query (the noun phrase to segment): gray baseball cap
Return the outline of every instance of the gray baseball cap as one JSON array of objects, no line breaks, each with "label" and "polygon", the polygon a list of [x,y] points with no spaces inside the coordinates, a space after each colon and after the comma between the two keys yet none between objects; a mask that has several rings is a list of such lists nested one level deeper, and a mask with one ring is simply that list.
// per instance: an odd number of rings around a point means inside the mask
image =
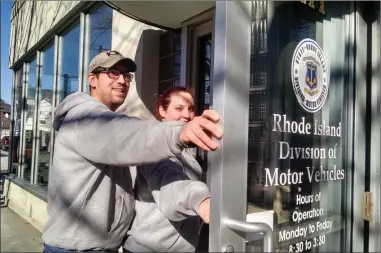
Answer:
[{"label": "gray baseball cap", "polygon": [[100,67],[101,68],[109,68],[120,62],[126,67],[127,71],[131,72],[135,72],[137,68],[136,64],[135,63],[132,59],[125,57],[118,52],[116,51],[105,51],[100,53],[91,60],[89,67],[89,73],[91,73],[96,69]]}]

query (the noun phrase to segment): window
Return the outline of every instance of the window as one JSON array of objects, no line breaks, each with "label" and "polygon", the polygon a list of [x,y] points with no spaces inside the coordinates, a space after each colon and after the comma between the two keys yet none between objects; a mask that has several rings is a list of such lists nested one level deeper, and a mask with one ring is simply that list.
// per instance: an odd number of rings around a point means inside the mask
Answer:
[{"label": "window", "polygon": [[37,166],[37,183],[41,186],[47,186],[48,180],[51,145],[51,131],[52,123],[51,114],[53,107],[52,101],[53,101],[54,73],[54,47],[52,44],[49,48],[42,53],[42,69],[40,95],[38,100],[39,104],[38,106],[39,110],[39,123],[38,127],[39,135],[39,148],[37,152],[38,161]]},{"label": "window", "polygon": [[[15,72],[15,86],[13,105],[14,120],[12,142],[12,173],[17,174],[22,178],[43,188],[47,189],[51,157],[54,147],[54,132],[52,131],[53,113],[54,106],[79,89],[80,63],[85,54],[80,54],[80,37],[83,32],[80,28],[79,21],[69,25],[58,38],[57,44],[52,42],[43,48],[38,49],[37,55],[25,64],[24,69],[20,69]],[[90,10],[88,16],[89,25],[84,24],[89,30],[89,42],[87,46],[89,60],[102,51],[111,49],[112,33],[112,16],[113,10],[104,4],[95,4],[96,8]],[[1,125],[6,126],[7,122],[2,120]]]},{"label": "window", "polygon": [[28,73],[27,78],[25,99],[24,110],[24,123],[23,136],[24,140],[22,158],[22,177],[26,180],[30,180],[31,176],[32,159],[33,149],[33,141],[34,119],[35,102],[36,88],[36,77],[37,71],[36,62],[36,58],[29,63],[28,64]]},{"label": "window", "polygon": [[62,102],[64,98],[78,90],[79,82],[78,84],[79,68],[79,52],[80,30],[79,25],[76,25],[73,29],[61,38],[61,59],[60,82],[60,93],[59,102]]},{"label": "window", "polygon": [[161,94],[167,89],[171,87],[180,86],[180,80],[181,58],[181,34],[180,30],[175,32],[165,31],[160,40],[160,44],[159,77],[159,94]]}]

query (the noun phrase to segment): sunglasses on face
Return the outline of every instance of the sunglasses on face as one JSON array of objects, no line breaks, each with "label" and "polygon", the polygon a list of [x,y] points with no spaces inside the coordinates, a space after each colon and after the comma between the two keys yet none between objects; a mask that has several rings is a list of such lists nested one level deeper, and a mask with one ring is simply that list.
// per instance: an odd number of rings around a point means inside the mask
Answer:
[{"label": "sunglasses on face", "polygon": [[118,79],[120,75],[123,75],[124,80],[127,82],[131,82],[133,79],[133,74],[132,74],[128,72],[122,72],[116,69],[110,69],[106,68],[108,69],[101,69],[96,71],[95,73],[105,73],[107,74],[109,78],[114,79]]}]

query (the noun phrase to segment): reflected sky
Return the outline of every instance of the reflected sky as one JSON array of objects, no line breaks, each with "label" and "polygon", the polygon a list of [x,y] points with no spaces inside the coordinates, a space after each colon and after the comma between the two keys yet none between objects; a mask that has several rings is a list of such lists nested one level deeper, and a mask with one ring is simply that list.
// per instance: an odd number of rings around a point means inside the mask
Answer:
[{"label": "reflected sky", "polygon": [[105,5],[98,9],[90,15],[90,32],[89,55],[89,61],[99,53],[103,51],[111,49],[112,41],[112,9]]},{"label": "reflected sky", "polygon": [[61,71],[61,81],[60,83],[61,87],[60,102],[66,97],[72,93],[76,92],[78,90],[79,62],[79,51],[80,29],[78,25],[74,28],[62,38],[62,51],[61,56],[62,54]]},{"label": "reflected sky", "polygon": [[51,46],[44,52],[43,57],[43,66],[42,71],[43,69],[41,84],[42,90],[53,90],[54,80],[54,46]]},{"label": "reflected sky", "polygon": [[69,74],[72,77],[78,78],[79,55],[79,51],[80,29],[78,25],[77,26],[64,36],[63,35],[62,44],[62,62],[61,64],[62,68],[61,75]]},{"label": "reflected sky", "polygon": [[36,83],[36,59],[34,59],[34,60],[30,62],[29,66],[28,83],[28,87],[27,98],[33,99],[33,101],[35,97]]}]

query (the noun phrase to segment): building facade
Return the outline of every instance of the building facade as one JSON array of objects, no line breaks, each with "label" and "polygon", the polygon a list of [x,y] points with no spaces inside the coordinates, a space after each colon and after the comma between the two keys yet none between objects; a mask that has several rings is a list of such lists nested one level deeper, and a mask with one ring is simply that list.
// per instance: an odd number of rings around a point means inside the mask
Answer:
[{"label": "building facade", "polygon": [[377,252],[381,251],[380,224],[380,97],[380,2],[347,2],[313,1],[277,2],[269,1],[197,1],[149,2],[15,1],[11,17],[10,59],[9,66],[14,72],[12,110],[12,135],[9,171],[5,187],[9,206],[41,230],[47,220],[46,193],[52,158],[54,134],[52,123],[55,107],[68,95],[77,91],[88,92],[88,63],[99,52],[110,49],[118,51],[136,61],[138,68],[127,99],[117,111],[144,119],[153,118],[157,95],[172,86],[189,87],[195,95],[197,113],[209,107],[221,113],[224,136],[219,151],[207,153],[197,150],[197,158],[205,171],[204,179],[210,187],[212,198],[212,211],[209,232],[201,235],[210,252],[254,251],[301,252]]}]

